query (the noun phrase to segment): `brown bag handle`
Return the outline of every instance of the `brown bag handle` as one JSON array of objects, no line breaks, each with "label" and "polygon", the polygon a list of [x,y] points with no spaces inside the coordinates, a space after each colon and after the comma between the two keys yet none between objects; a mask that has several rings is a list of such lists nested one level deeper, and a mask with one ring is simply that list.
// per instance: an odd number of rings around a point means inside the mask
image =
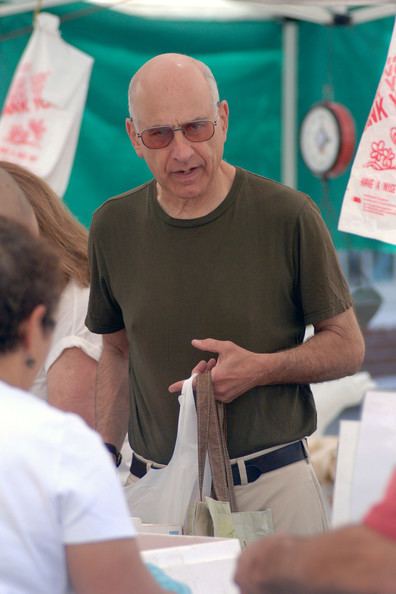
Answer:
[{"label": "brown bag handle", "polygon": [[225,414],[225,407],[223,403],[215,400],[213,390],[210,372],[205,372],[197,376],[196,385],[196,399],[198,430],[198,465],[200,496],[202,501],[203,476],[207,453],[212,475],[212,488],[216,499],[220,501],[229,501],[232,512],[236,510],[236,505],[233,482],[231,467],[226,443],[225,432],[226,419]]}]

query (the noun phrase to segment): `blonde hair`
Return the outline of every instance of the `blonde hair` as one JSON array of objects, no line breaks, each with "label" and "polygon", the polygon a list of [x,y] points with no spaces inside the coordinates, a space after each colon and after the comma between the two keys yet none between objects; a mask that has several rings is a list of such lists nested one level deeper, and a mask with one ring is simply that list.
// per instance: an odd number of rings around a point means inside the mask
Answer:
[{"label": "blonde hair", "polygon": [[56,251],[60,259],[60,266],[64,277],[65,285],[72,279],[84,287],[89,286],[88,245],[88,232],[76,219],[46,182],[31,172],[13,163],[0,160],[0,167],[9,173],[24,193],[34,211],[41,235],[46,238]]},{"label": "blonde hair", "polygon": [[36,218],[32,207],[21,189],[11,175],[6,171],[0,167],[0,215],[14,220],[23,225],[35,235],[39,232]]}]

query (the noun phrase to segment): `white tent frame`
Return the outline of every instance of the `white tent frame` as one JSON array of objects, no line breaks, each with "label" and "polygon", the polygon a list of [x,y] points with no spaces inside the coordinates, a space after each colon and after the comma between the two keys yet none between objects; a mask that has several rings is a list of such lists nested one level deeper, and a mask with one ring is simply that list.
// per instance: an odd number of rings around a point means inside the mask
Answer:
[{"label": "white tent frame", "polygon": [[[296,75],[297,71],[298,39],[298,21],[306,21],[323,25],[358,24],[396,15],[396,4],[394,0],[389,0],[378,4],[378,0],[367,0],[363,3],[358,0],[290,0],[286,2],[279,0],[276,4],[267,0],[185,0],[95,0],[93,3],[132,15],[150,18],[176,19],[180,18],[195,19],[236,20],[250,19],[261,20],[277,19],[283,22],[283,53],[284,59],[282,81],[282,99],[281,178],[283,183],[292,187],[297,186],[297,119],[296,115],[297,95]],[[37,0],[9,0],[0,5],[0,17],[35,10],[37,6]],[[75,0],[42,0],[41,10],[59,5],[75,2]]]},{"label": "white tent frame", "polygon": [[[396,14],[396,8],[394,0],[386,0],[380,3],[376,0],[304,0],[300,1],[294,0],[271,2],[267,0],[190,0],[186,2],[182,0],[91,0],[95,4],[101,5],[131,14],[154,18],[173,19],[177,18],[200,19],[237,20],[253,18],[257,20],[280,19],[289,19],[302,20],[320,24],[331,24],[336,23],[338,19],[348,20],[351,24],[364,22]],[[38,0],[0,0],[0,17],[35,10],[38,5]],[[40,4],[41,10],[58,5],[70,4],[76,0],[43,0]]]}]

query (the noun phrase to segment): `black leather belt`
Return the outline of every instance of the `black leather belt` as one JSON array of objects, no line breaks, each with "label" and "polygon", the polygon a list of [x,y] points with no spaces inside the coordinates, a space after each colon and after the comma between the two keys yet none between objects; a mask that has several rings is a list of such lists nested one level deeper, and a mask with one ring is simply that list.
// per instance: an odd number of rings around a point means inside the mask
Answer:
[{"label": "black leather belt", "polygon": [[[248,483],[254,482],[263,474],[283,467],[292,463],[306,459],[307,455],[303,442],[299,441],[279,448],[270,452],[249,460],[244,461]],[[147,464],[133,455],[130,470],[131,474],[141,479],[147,472]],[[234,485],[241,485],[241,480],[237,462],[231,465]],[[151,468],[161,468],[153,464]]]},{"label": "black leather belt", "polygon": [[[279,448],[270,452],[249,460],[244,461],[248,484],[255,481],[263,474],[281,468],[285,466],[307,458],[307,454],[302,441],[300,441]],[[241,479],[237,462],[231,465],[234,485],[241,485]]]}]

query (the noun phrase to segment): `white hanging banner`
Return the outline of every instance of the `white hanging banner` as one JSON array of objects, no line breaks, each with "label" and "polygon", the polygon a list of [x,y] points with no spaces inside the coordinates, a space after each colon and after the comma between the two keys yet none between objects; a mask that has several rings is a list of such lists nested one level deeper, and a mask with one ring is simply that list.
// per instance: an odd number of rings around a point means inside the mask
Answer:
[{"label": "white hanging banner", "polygon": [[383,72],[365,128],[362,135],[345,194],[338,227],[340,231],[345,231],[396,245],[396,21],[391,42]]},{"label": "white hanging banner", "polygon": [[42,13],[38,15],[33,33],[25,49],[15,73],[5,102],[0,120],[0,159],[11,161],[28,169],[45,180],[59,196],[63,196],[67,186],[74,158],[93,60],[90,56],[76,49],[62,40],[59,31],[59,17],[48,13]]}]

